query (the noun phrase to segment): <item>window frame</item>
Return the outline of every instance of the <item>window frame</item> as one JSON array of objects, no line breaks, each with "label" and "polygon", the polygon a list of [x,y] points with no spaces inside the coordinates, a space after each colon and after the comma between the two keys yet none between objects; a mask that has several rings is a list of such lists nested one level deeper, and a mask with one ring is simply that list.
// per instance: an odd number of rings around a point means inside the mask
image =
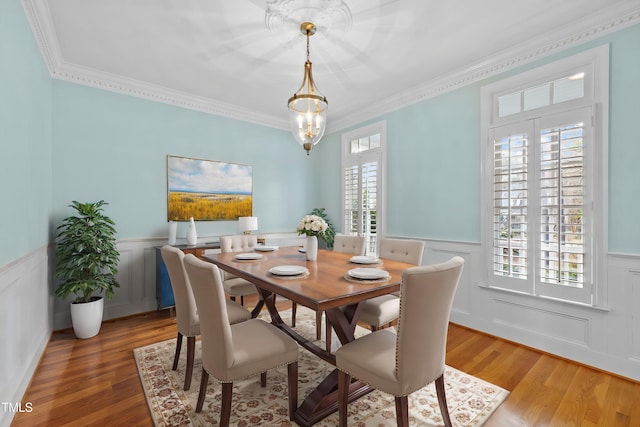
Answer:
[{"label": "window frame", "polygon": [[[340,175],[341,173],[341,224],[340,228],[341,232],[346,234],[344,229],[346,220],[345,191],[345,169],[356,165],[360,167],[364,164],[376,161],[378,162],[376,175],[377,183],[376,237],[376,253],[379,246],[379,239],[386,231],[386,146],[387,140],[386,121],[380,121],[363,127],[346,132],[341,135],[342,152]],[[372,149],[355,153],[350,153],[350,142],[356,139],[367,137],[377,134],[380,134],[380,146]],[[362,224],[359,224],[359,230],[362,231]]]},{"label": "window frame", "polygon": [[[481,221],[481,243],[485,257],[483,261],[483,276],[479,283],[480,286],[521,293],[537,297],[557,300],[595,307],[608,305],[608,294],[606,286],[606,269],[608,209],[608,161],[609,45],[606,44],[486,85],[481,88],[481,169],[482,176],[481,197],[482,202]],[[588,154],[589,172],[589,194],[585,201],[585,208],[590,208],[590,216],[593,222],[590,226],[591,233],[587,237],[590,263],[589,282],[584,293],[577,296],[575,292],[548,292],[548,285],[539,280],[537,263],[528,263],[528,275],[527,282],[531,281],[530,286],[500,277],[496,278],[493,273],[493,143],[492,130],[528,121],[535,122],[583,108],[591,108],[591,119],[593,150]],[[584,97],[498,118],[498,97],[530,88],[579,72],[585,72]],[[540,212],[528,212],[529,259],[537,259]],[[529,179],[537,190],[539,183],[537,159],[539,134],[533,134],[531,152],[532,164],[536,167]],[[538,197],[538,192],[529,194],[530,199]]]}]

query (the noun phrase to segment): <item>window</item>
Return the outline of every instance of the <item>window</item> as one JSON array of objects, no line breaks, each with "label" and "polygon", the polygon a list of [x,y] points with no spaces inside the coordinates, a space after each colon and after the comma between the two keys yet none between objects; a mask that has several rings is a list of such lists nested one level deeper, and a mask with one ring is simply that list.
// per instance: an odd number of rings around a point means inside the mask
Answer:
[{"label": "window", "polygon": [[366,243],[365,251],[368,255],[377,253],[377,237],[380,231],[381,220],[383,216],[383,163],[384,143],[386,136],[386,126],[384,121],[376,124],[344,134],[342,138],[343,149],[342,164],[343,211],[342,232],[347,235],[355,235],[364,236]]},{"label": "window", "polygon": [[483,106],[483,158],[487,164],[483,192],[483,204],[487,207],[483,214],[483,244],[487,249],[487,286],[507,289],[534,295],[594,305],[604,303],[604,293],[597,288],[598,277],[603,278],[604,265],[601,254],[606,253],[606,233],[604,217],[606,210],[607,124],[608,50],[605,46],[482,88]]}]

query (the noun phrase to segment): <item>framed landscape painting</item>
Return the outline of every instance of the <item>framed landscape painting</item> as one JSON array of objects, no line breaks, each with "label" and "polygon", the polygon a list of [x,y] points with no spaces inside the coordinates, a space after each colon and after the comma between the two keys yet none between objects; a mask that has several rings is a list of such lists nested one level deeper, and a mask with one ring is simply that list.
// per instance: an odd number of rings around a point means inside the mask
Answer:
[{"label": "framed landscape painting", "polygon": [[168,155],[167,158],[168,220],[179,221],[188,221],[192,216],[195,220],[204,221],[233,220],[245,216],[252,216],[252,166],[248,165]]}]

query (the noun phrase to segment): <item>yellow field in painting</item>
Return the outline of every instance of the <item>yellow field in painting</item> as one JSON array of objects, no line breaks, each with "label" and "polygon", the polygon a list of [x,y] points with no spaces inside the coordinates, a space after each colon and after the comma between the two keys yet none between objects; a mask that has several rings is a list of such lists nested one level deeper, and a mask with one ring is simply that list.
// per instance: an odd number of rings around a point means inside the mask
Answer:
[{"label": "yellow field in painting", "polygon": [[233,220],[239,217],[252,215],[252,196],[243,194],[222,194],[200,193],[176,192],[169,192],[168,209],[168,220],[183,221],[187,220],[191,217],[198,220]]}]

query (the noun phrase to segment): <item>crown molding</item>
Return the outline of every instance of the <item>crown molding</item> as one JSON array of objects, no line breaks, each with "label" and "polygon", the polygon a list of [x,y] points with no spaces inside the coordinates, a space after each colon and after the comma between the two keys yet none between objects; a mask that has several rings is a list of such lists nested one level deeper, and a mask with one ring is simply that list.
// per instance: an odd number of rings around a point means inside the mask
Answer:
[{"label": "crown molding", "polygon": [[288,119],[265,114],[222,102],[124,77],[68,63],[63,60],[58,44],[54,42],[57,38],[55,31],[50,19],[51,14],[46,1],[36,0],[22,0],[23,7],[48,70],[52,78],[123,94],[188,109],[279,129],[288,129]]},{"label": "crown molding", "polygon": [[145,99],[161,103],[251,123],[279,129],[288,129],[288,121],[281,118],[264,114],[234,105],[163,87],[132,79],[70,64],[60,63],[52,74],[54,78],[61,80]]},{"label": "crown molding", "polygon": [[341,119],[335,120],[327,124],[327,133],[336,132],[400,109],[463,87],[546,57],[606,35],[640,23],[640,7],[636,6],[631,9],[627,7],[610,8],[605,15],[601,14],[578,22],[574,26],[564,28],[562,33],[556,32],[550,35],[531,40],[525,45],[520,45],[489,58],[479,64],[475,64],[441,78],[432,80],[422,85],[371,105]]},{"label": "crown molding", "polygon": [[[479,64],[473,64],[465,68],[383,100],[329,123],[327,133],[339,131],[374,118],[443,94],[540,59],[605,35],[639,23],[640,19],[640,7],[636,5],[631,9],[626,4],[578,22],[557,32],[540,37],[489,58]],[[58,47],[56,34],[49,18],[51,16],[46,0],[22,0],[23,7],[49,72],[53,78],[202,112],[284,130],[288,130],[288,122],[286,118],[261,113],[237,106],[115,75],[96,70],[81,67],[64,61]]]}]

